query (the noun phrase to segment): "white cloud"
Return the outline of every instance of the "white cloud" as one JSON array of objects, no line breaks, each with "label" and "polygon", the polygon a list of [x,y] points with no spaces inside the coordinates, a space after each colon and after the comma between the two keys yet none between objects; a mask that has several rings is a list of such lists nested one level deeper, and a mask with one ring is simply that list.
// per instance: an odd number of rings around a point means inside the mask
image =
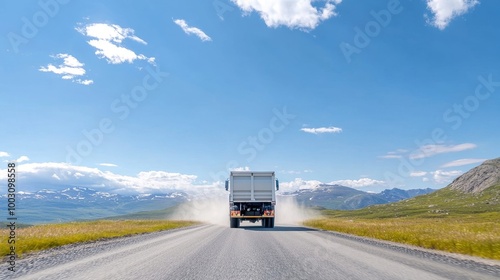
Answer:
[{"label": "white cloud", "polygon": [[[134,176],[123,175],[90,167],[71,165],[67,163],[60,163],[49,162],[45,163],[34,163],[20,164],[18,168],[23,184],[28,191],[38,190],[39,187],[56,189],[65,188],[69,186],[77,186],[93,188],[97,190],[117,192],[118,193],[149,193],[175,191],[175,190],[182,191],[192,194],[199,194],[222,193],[224,190],[221,182],[217,182],[210,184],[200,184],[196,183],[197,176],[163,171],[143,171]],[[3,177],[7,170],[0,170],[0,181]]]},{"label": "white cloud", "polygon": [[19,163],[31,160],[28,158],[30,157],[24,156],[20,156],[22,157],[19,157],[16,161]]},{"label": "white cloud", "polygon": [[101,163],[98,165],[102,166],[111,167],[117,167],[118,165],[110,163]]},{"label": "white cloud", "polygon": [[89,85],[93,84],[93,80],[86,80],[76,79],[75,82],[79,84],[85,85]]},{"label": "white cloud", "polygon": [[462,166],[471,164],[480,163],[484,162],[486,159],[460,159],[458,160],[452,161],[445,164],[441,166],[442,168],[453,167]]},{"label": "white cloud", "polygon": [[479,0],[427,0],[427,7],[433,14],[433,18],[428,20],[429,23],[438,28],[442,30],[446,28],[451,21],[453,19],[466,13],[473,7],[478,4],[479,4]]},{"label": "white cloud", "polygon": [[10,157],[9,153],[1,151],[0,152],[0,157]]},{"label": "white cloud", "polygon": [[458,152],[466,150],[473,149],[477,147],[478,146],[472,143],[463,143],[465,144],[451,145],[425,145],[421,147],[410,155],[410,159],[419,159],[433,156],[438,154],[454,152]]},{"label": "white cloud", "polygon": [[186,21],[181,19],[177,19],[173,21],[175,22],[174,23],[181,27],[184,32],[189,35],[192,34],[193,34],[199,38],[203,41],[211,41],[213,40],[200,29],[195,27],[191,27],[185,22]]},{"label": "white cloud", "polygon": [[328,183],[331,184],[336,184],[349,187],[355,188],[359,188],[377,185],[383,185],[386,183],[383,181],[367,178],[361,178],[357,180],[339,180]]},{"label": "white cloud", "polygon": [[387,159],[397,159],[402,158],[402,155],[392,154],[386,154],[388,155],[380,156],[379,156],[380,158]]},{"label": "white cloud", "polygon": [[330,126],[332,127],[328,127],[310,128],[301,128],[300,130],[307,133],[317,134],[330,133],[338,133],[342,132],[342,130],[341,128]]},{"label": "white cloud", "polygon": [[442,184],[449,183],[458,176],[462,174],[464,172],[457,170],[449,171],[437,170],[433,172],[432,171],[434,181],[437,183]]},{"label": "white cloud", "polygon": [[258,13],[268,27],[275,28],[281,26],[285,26],[291,29],[311,30],[316,28],[320,22],[324,21],[336,15],[335,7],[343,1],[341,0],[326,0],[324,4],[321,7],[313,6],[313,2],[320,2],[313,0],[235,0],[230,0],[235,4],[246,14],[248,14],[254,11]]},{"label": "white cloud", "polygon": [[248,171],[251,169],[247,166],[243,166],[245,167],[237,167],[230,170],[232,171]]},{"label": "white cloud", "polygon": [[83,68],[84,64],[80,62],[74,56],[67,54],[61,53],[51,57],[55,59],[63,59],[62,64],[57,65],[49,64],[45,67],[40,67],[38,71],[45,72],[51,72],[58,75],[61,75],[61,78],[67,80],[71,80],[74,82],[85,85],[89,85],[93,83],[93,80],[88,80],[74,79],[77,77],[85,76],[86,70]]},{"label": "white cloud", "polygon": [[304,180],[300,178],[295,178],[293,181],[289,182],[280,182],[280,190],[283,191],[287,192],[291,192],[303,189],[313,189],[317,187],[318,185],[322,184],[322,182],[315,180]]},{"label": "white cloud", "polygon": [[131,63],[138,59],[147,61],[149,63],[154,65],[155,57],[148,57],[142,54],[137,54],[133,51],[120,45],[125,39],[129,39],[145,45],[147,44],[144,40],[134,35],[135,31],[130,28],[124,28],[115,24],[96,23],[92,24],[89,24],[83,27],[77,27],[76,30],[82,34],[95,39],[88,40],[88,44],[97,49],[95,53],[99,58],[106,58],[107,62],[113,64],[118,64],[126,62]]},{"label": "white cloud", "polygon": [[414,171],[410,173],[410,176],[413,177],[422,177],[427,175],[427,172],[423,171]]}]

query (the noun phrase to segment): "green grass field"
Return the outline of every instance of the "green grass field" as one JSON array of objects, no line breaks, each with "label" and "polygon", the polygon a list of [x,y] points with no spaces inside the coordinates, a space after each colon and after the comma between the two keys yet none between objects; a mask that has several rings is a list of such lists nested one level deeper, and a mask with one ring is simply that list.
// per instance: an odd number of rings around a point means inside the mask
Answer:
[{"label": "green grass field", "polygon": [[[16,229],[16,253],[20,256],[26,253],[48,249],[69,244],[93,241],[139,234],[171,229],[189,226],[196,224],[196,222],[186,221],[146,220],[118,220],[114,221],[108,220],[101,220],[97,221],[77,222],[58,224],[39,225],[25,228]],[[6,237],[4,240],[0,245],[0,253],[3,257],[9,254],[9,245]],[[0,235],[5,237],[10,233],[6,230],[2,229]]]},{"label": "green grass field", "polygon": [[327,210],[323,211],[323,218],[306,221],[304,225],[326,230],[330,230],[418,246],[426,248],[487,258],[500,260],[500,186],[494,186],[479,194],[465,194],[447,189],[443,189],[431,194],[414,198],[396,203],[372,206],[363,209],[351,211],[343,211]]}]

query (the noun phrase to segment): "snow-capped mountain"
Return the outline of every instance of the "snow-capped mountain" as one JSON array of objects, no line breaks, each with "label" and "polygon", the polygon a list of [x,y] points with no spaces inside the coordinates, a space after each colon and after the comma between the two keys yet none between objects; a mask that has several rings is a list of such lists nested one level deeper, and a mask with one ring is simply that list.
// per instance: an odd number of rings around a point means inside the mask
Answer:
[{"label": "snow-capped mountain", "polygon": [[380,193],[370,193],[348,187],[337,185],[321,184],[312,189],[302,189],[294,192],[284,193],[282,195],[294,196],[300,204],[311,206],[321,207],[329,209],[342,209],[347,210],[363,208],[370,205],[377,204],[391,203],[410,198],[415,196],[429,193],[435,191],[433,188],[405,190],[394,188],[385,190]]},{"label": "snow-capped mountain", "polygon": [[[183,192],[176,191],[168,193],[137,194],[133,195],[125,195],[100,191],[84,187],[69,187],[61,190],[43,189],[38,191],[30,192],[19,191],[16,195],[16,213],[19,223],[41,223],[90,219],[95,219],[137,212],[164,209],[179,204],[188,200],[188,195]],[[1,199],[6,199],[6,195],[3,195]]]}]

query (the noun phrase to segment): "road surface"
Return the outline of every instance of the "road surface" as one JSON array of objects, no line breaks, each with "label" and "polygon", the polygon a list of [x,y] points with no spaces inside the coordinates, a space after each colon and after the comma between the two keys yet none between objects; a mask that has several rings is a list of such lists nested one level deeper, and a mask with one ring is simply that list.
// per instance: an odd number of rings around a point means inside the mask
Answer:
[{"label": "road surface", "polygon": [[214,225],[203,225],[180,230],[169,231],[83,245],[76,245],[41,253],[19,261],[17,265],[18,271],[14,274],[6,270],[6,266],[2,264],[0,278],[39,279],[243,279],[411,279],[419,280],[428,279],[500,279],[500,262],[485,264],[446,256],[363,239],[344,236],[297,226],[277,226],[273,229],[262,228],[248,223],[242,223],[242,227],[235,229]]}]

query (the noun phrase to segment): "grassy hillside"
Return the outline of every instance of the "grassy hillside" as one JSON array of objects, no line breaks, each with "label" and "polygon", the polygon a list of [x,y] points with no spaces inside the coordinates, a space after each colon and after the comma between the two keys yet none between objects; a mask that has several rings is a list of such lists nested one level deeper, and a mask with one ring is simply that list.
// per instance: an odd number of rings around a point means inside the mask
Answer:
[{"label": "grassy hillside", "polygon": [[328,210],[323,213],[331,217],[344,217],[383,218],[411,217],[432,218],[438,218],[454,216],[472,215],[480,213],[500,212],[500,184],[477,194],[466,194],[446,188],[437,191],[427,195],[419,196],[396,203],[370,206],[362,209],[351,211],[342,211]]},{"label": "grassy hillside", "polygon": [[344,211],[327,210],[323,211],[324,218],[306,221],[305,225],[313,227],[380,239],[414,245],[421,247],[494,259],[500,259],[500,185],[489,188],[478,194],[466,194],[446,188],[427,195],[417,197],[396,203],[372,206],[360,210]]},{"label": "grassy hillside", "polygon": [[134,201],[117,203],[113,203],[108,201],[94,202],[90,203],[78,200],[70,201],[50,201],[30,199],[25,201],[20,205],[18,213],[23,222],[31,224],[51,223],[68,222],[78,220],[89,220],[100,219],[111,216],[124,215],[141,211],[147,211],[157,209],[161,209],[174,206],[181,202],[175,201],[155,200],[141,201]]},{"label": "grassy hillside", "polygon": [[167,208],[159,210],[143,211],[138,212],[134,213],[109,217],[105,219],[107,220],[162,220],[169,219],[175,212],[179,207],[179,205],[178,205]]}]

